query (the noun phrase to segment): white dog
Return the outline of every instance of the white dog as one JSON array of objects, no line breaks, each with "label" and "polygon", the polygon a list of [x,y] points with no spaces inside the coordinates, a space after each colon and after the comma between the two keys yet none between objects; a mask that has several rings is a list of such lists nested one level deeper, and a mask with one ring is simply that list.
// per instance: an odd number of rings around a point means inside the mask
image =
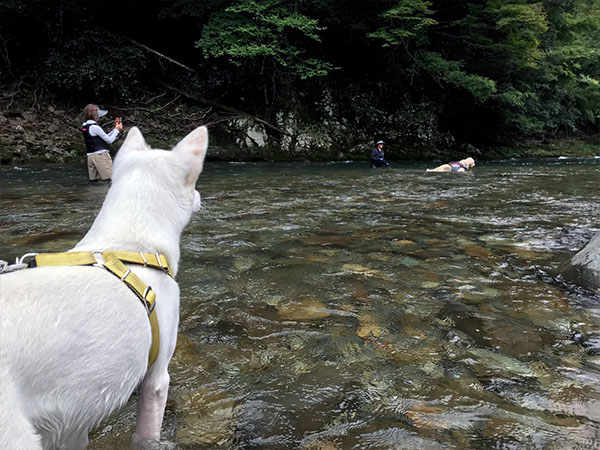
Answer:
[{"label": "white dog", "polygon": [[[0,275],[0,449],[23,450],[62,448],[85,448],[88,443],[88,431],[108,415],[126,402],[136,387],[140,387],[136,430],[132,440],[135,447],[149,445],[159,439],[169,382],[167,368],[175,347],[178,327],[179,287],[172,277],[163,270],[138,264],[126,264],[156,295],[155,309],[160,331],[159,353],[153,364],[148,368],[152,337],[149,314],[141,301],[125,283],[104,268],[91,266],[55,266],[30,268]],[[105,261],[98,251],[109,250],[164,255],[174,275],[178,271],[180,234],[194,212],[200,208],[200,196],[194,187],[202,168],[208,142],[207,128],[200,127],[188,135],[172,151],[150,150],[138,128],[132,128],[116,157],[111,187],[97,217],[88,233],[70,252],[92,252],[98,263]]]}]

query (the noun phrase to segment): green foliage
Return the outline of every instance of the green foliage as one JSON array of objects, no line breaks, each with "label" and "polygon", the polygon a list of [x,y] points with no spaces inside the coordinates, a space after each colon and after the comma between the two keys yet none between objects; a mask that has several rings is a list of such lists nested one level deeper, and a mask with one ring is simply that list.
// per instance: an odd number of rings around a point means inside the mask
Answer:
[{"label": "green foliage", "polygon": [[[497,126],[503,134],[540,135],[547,133],[571,133],[598,123],[600,116],[600,4],[591,0],[574,0],[569,2],[518,0],[481,0],[450,7],[442,12],[435,10],[430,2],[423,0],[396,0],[379,16],[383,25],[368,36],[383,41],[382,45],[402,55],[397,70],[412,82],[415,77],[422,86],[429,75],[441,86],[448,85],[464,89],[472,95],[473,106],[485,103],[488,110],[496,110],[501,121],[487,125],[491,128]],[[445,43],[431,37],[441,35],[451,40]]]},{"label": "green foliage", "polygon": [[466,40],[480,47],[483,57],[496,59],[496,64],[489,64],[488,71],[493,71],[495,76],[506,77],[536,67],[536,63],[543,57],[540,47],[541,38],[548,28],[545,12],[541,3],[532,3],[526,0],[490,0],[474,5],[469,4],[469,12],[458,22],[461,26],[460,32]]},{"label": "green foliage", "polygon": [[[568,132],[574,131],[585,116],[589,122],[593,115],[584,112],[587,108],[573,108],[573,100],[583,105],[583,97],[578,94],[586,83],[590,86],[588,73],[573,72],[573,67],[583,68],[577,64],[571,64],[572,58],[582,57],[587,60],[594,52],[589,41],[584,45],[575,44],[572,40],[579,41],[595,27],[589,23],[589,14],[586,33],[576,31],[570,21],[581,27],[581,20],[574,20],[570,10],[573,6],[572,2],[558,3],[550,0],[545,2],[521,0],[489,0],[469,5],[467,14],[459,20],[461,37],[464,41],[473,43],[475,50],[471,58],[464,62],[469,69],[495,81],[497,89],[490,106],[496,108],[503,120],[504,133],[511,131],[523,135],[542,135],[550,130]],[[585,94],[590,98],[594,97],[591,90]],[[598,17],[596,12],[596,28]]]},{"label": "green foliage", "polygon": [[384,40],[383,47],[396,47],[408,57],[406,67],[410,73],[420,72],[424,75],[429,74],[436,79],[466,90],[472,95],[476,101],[486,101],[496,90],[495,81],[486,77],[468,73],[462,69],[463,63],[459,61],[447,60],[438,52],[428,50],[431,46],[429,41],[428,34],[430,28],[438,24],[438,21],[430,17],[434,12],[431,8],[431,2],[424,0],[397,0],[391,8],[383,12],[380,16],[385,25],[369,35],[369,37]]},{"label": "green foliage", "polygon": [[46,82],[50,87],[74,93],[92,94],[109,98],[130,98],[135,88],[143,78],[147,64],[144,54],[135,47],[116,45],[117,37],[104,31],[93,30],[84,35],[76,35],[66,40],[62,46],[53,49],[45,61],[46,71]]},{"label": "green foliage", "polygon": [[496,91],[496,84],[494,80],[481,76],[468,73],[461,69],[462,62],[456,61],[449,61],[443,58],[440,54],[432,52],[425,52],[419,55],[419,65],[428,72],[448,83],[467,90],[478,101],[483,102],[489,99]]},{"label": "green foliage", "polygon": [[[98,96],[128,99],[138,87],[152,90],[149,79],[162,77],[166,83],[179,86],[179,81],[203,88],[203,96],[260,115],[287,108],[293,101],[313,105],[324,89],[329,91],[339,114],[348,114],[347,120],[358,119],[354,98],[368,96],[376,117],[397,115],[399,99],[404,103],[436,105],[432,114],[441,131],[453,136],[459,142],[490,143],[530,138],[563,137],[600,133],[600,2],[596,0],[469,0],[454,2],[423,0],[179,0],[146,3],[142,9],[137,2],[123,2],[116,10],[77,0],[28,2],[4,0],[0,4],[0,85],[15,86],[20,81],[64,95]],[[198,71],[175,74],[173,59]],[[157,51],[147,51],[132,45],[126,35]]]},{"label": "green foliage", "polygon": [[530,67],[535,68],[537,62],[543,57],[540,48],[540,40],[543,33],[547,31],[548,27],[545,14],[541,3],[527,4],[497,1],[490,3],[488,11],[492,16],[492,20],[495,20],[495,27],[503,36],[496,46],[499,51],[504,53],[507,58],[517,69]]},{"label": "green foliage", "polygon": [[204,27],[201,38],[195,44],[202,49],[207,57],[224,57],[238,66],[249,60],[258,60],[266,64],[270,62],[304,79],[313,77],[326,75],[332,65],[316,57],[306,57],[306,41],[320,42],[319,33],[323,28],[318,25],[318,21],[295,10],[295,2],[280,0],[237,0],[230,6],[215,13]]},{"label": "green foliage", "polygon": [[548,117],[546,128],[554,133],[561,132],[568,134],[600,121],[600,4],[592,1],[578,0],[569,8],[554,9],[552,28],[557,31],[548,35],[543,43],[546,55],[542,71],[544,77],[538,88],[542,94],[545,102],[553,113]]},{"label": "green foliage", "polygon": [[369,34],[369,37],[380,39],[384,41],[383,47],[389,47],[401,45],[408,47],[411,43],[415,45],[423,44],[427,42],[426,34],[429,27],[438,23],[430,17],[434,13],[430,8],[431,4],[429,1],[417,0],[398,0],[391,8],[383,12],[380,17],[385,24],[374,32]]}]

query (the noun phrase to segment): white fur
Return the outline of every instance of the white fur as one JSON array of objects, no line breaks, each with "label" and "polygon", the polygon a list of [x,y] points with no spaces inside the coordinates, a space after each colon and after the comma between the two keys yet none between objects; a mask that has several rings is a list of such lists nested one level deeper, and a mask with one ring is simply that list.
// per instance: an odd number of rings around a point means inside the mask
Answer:
[{"label": "white fur", "polygon": [[[158,270],[131,265],[131,269],[157,293],[156,308],[160,330],[160,352],[154,364],[147,370],[151,333],[147,314],[138,298],[115,276],[98,267],[42,267],[0,275],[0,449],[84,448],[87,444],[88,430],[126,402],[136,387],[140,386],[136,431],[132,439],[135,446],[143,446],[159,439],[169,382],[167,368],[176,344],[180,288],[172,278]],[[90,230],[71,251],[102,250],[140,251],[165,254],[175,274],[178,268],[180,234],[192,215],[200,206],[200,197],[194,186],[202,168],[208,142],[206,127],[200,127],[188,135],[172,151],[150,150],[137,127],[131,129],[115,160],[112,184],[100,211]]]}]

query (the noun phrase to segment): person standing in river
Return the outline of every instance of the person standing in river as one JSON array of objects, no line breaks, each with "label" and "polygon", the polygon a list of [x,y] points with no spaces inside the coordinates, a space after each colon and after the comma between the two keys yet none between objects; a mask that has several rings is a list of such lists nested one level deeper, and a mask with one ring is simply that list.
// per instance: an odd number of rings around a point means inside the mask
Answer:
[{"label": "person standing in river", "polygon": [[115,121],[115,127],[107,134],[96,121],[108,113],[106,110],[99,109],[97,105],[93,104],[87,104],[83,111],[85,121],[82,125],[82,132],[85,143],[87,155],[87,164],[90,183],[96,183],[100,180],[105,181],[110,181],[112,174],[112,160],[109,151],[108,146],[115,141],[119,133],[123,126],[119,120]]},{"label": "person standing in river", "polygon": [[374,168],[385,167],[389,167],[389,162],[385,161],[383,147],[384,143],[381,139],[376,143],[376,147],[371,151],[370,162],[371,160],[371,167]]}]

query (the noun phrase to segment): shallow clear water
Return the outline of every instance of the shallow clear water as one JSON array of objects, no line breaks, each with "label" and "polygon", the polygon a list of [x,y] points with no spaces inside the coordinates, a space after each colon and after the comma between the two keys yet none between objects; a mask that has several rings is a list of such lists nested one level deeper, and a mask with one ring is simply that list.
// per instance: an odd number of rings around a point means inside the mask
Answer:
[{"label": "shallow clear water", "polygon": [[[181,324],[177,351],[171,366],[171,389],[159,448],[287,449],[522,448],[551,449],[600,447],[600,299],[553,283],[547,275],[600,230],[600,159],[487,162],[465,175],[424,174],[425,165],[396,165],[390,170],[372,170],[365,164],[241,164],[207,163],[198,184],[205,206],[184,231],[179,281],[182,292]],[[85,186],[86,172],[72,168],[1,168],[0,257],[7,260],[30,251],[58,251],[70,248],[83,236],[100,206],[107,187]],[[90,449],[124,448],[134,427],[134,400],[94,432]]]}]

